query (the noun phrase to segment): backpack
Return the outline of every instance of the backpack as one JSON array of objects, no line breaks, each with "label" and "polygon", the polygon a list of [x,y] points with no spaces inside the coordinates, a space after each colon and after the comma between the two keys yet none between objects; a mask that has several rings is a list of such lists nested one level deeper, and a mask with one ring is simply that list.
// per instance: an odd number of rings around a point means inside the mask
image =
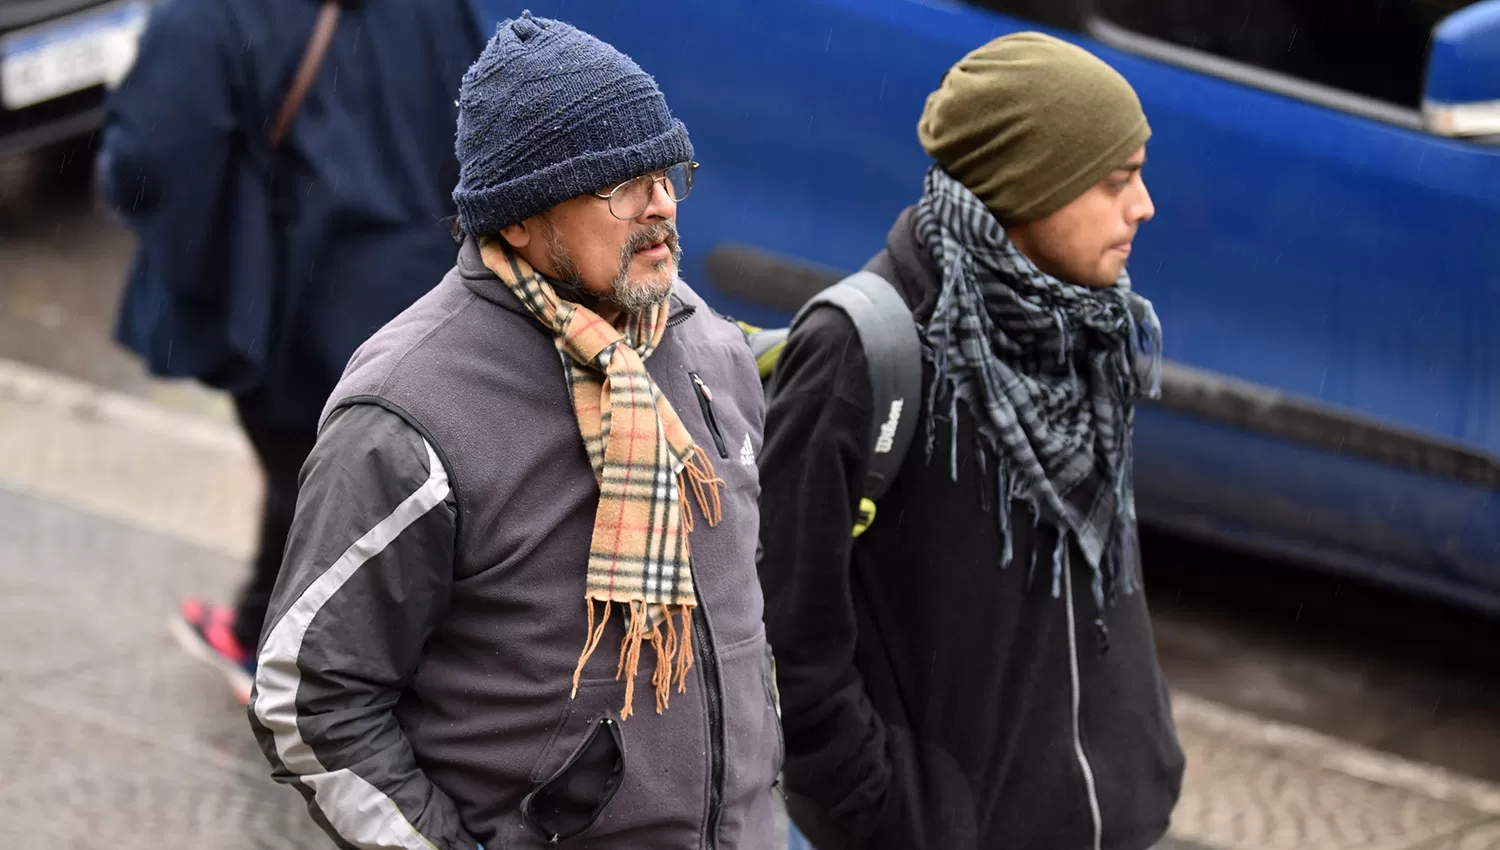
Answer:
[{"label": "backpack", "polygon": [[768,401],[775,395],[775,367],[788,336],[811,311],[826,306],[842,311],[854,325],[867,361],[877,423],[868,449],[867,470],[852,536],[858,537],[874,523],[877,501],[885,494],[901,466],[916,429],[922,382],[921,344],[910,308],[895,287],[882,276],[863,270],[845,278],[812,296],[798,311],[787,327],[763,329],[738,321],[749,341]]}]

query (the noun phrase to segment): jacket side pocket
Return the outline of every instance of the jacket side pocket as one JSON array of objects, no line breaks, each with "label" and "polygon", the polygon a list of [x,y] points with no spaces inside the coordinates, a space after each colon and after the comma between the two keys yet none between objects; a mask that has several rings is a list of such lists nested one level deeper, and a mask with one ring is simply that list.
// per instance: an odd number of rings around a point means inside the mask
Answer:
[{"label": "jacket side pocket", "polygon": [[594,727],[557,772],[523,799],[521,809],[523,821],[542,834],[549,844],[555,844],[579,835],[594,825],[621,786],[624,770],[624,745],[618,722],[608,716],[595,722]]}]

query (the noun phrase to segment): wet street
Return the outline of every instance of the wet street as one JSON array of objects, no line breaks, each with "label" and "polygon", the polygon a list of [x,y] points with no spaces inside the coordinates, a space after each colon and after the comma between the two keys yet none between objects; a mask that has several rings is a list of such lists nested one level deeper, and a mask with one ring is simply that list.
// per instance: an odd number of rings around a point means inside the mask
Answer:
[{"label": "wet street", "polygon": [[[194,386],[155,382],[108,340],[131,236],[95,207],[83,175],[38,158],[0,160],[0,647],[1,704],[0,844],[78,848],[326,848],[295,794],[272,785],[239,710],[211,674],[179,655],[166,637],[164,622],[180,595],[231,593],[250,543],[258,481],[223,399]],[[1172,834],[1181,850],[1497,850],[1500,841],[1500,623],[1300,568],[1149,534],[1144,547],[1159,649],[1170,681],[1190,768]]]}]

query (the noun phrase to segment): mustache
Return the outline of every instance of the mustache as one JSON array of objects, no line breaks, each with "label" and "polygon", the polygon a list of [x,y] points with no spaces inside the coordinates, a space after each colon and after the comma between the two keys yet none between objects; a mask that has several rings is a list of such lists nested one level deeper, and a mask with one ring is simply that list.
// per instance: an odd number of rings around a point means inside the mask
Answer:
[{"label": "mustache", "polygon": [[637,251],[657,243],[664,243],[675,255],[679,239],[675,223],[670,221],[661,221],[640,230],[630,236],[622,249],[622,260],[628,261],[633,255]]}]

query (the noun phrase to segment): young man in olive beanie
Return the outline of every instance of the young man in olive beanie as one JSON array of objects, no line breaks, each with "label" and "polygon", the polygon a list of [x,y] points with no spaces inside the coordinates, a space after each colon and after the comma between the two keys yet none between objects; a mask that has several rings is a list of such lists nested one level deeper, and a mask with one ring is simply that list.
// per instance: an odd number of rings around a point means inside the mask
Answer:
[{"label": "young man in olive beanie", "polygon": [[767,594],[767,627],[776,655],[786,737],[788,809],[817,849],[1147,850],[1164,838],[1184,771],[1140,581],[1130,463],[1134,399],[1153,392],[1161,331],[1148,301],[1132,292],[1124,268],[1135,232],[1154,212],[1140,174],[1149,127],[1134,91],[1120,75],[1085,50],[1050,37],[1024,32],[995,40],[961,59],[929,98],[917,137],[933,160],[921,198],[895,221],[885,248],[865,267],[890,281],[912,309],[924,344],[922,427],[867,531],[851,536],[872,442],[886,411],[874,411],[867,362],[854,327],[839,310],[818,308],[796,325],[781,355],[762,457],[762,582]]},{"label": "young man in olive beanie", "polygon": [[457,205],[463,238],[456,266],[430,293],[377,333],[356,353],[329,403],[303,482],[293,531],[259,655],[250,719],[277,778],[299,788],[340,846],[456,850],[545,847],[763,850],[775,841],[773,786],[782,754],[754,561],[758,530],[758,471],[729,451],[760,450],[764,402],[756,368],[739,328],[715,315],[678,276],[677,203],[687,197],[695,167],[691,142],[650,76],[614,48],[562,22],[527,16],[504,22],[464,78],[459,96]]}]

